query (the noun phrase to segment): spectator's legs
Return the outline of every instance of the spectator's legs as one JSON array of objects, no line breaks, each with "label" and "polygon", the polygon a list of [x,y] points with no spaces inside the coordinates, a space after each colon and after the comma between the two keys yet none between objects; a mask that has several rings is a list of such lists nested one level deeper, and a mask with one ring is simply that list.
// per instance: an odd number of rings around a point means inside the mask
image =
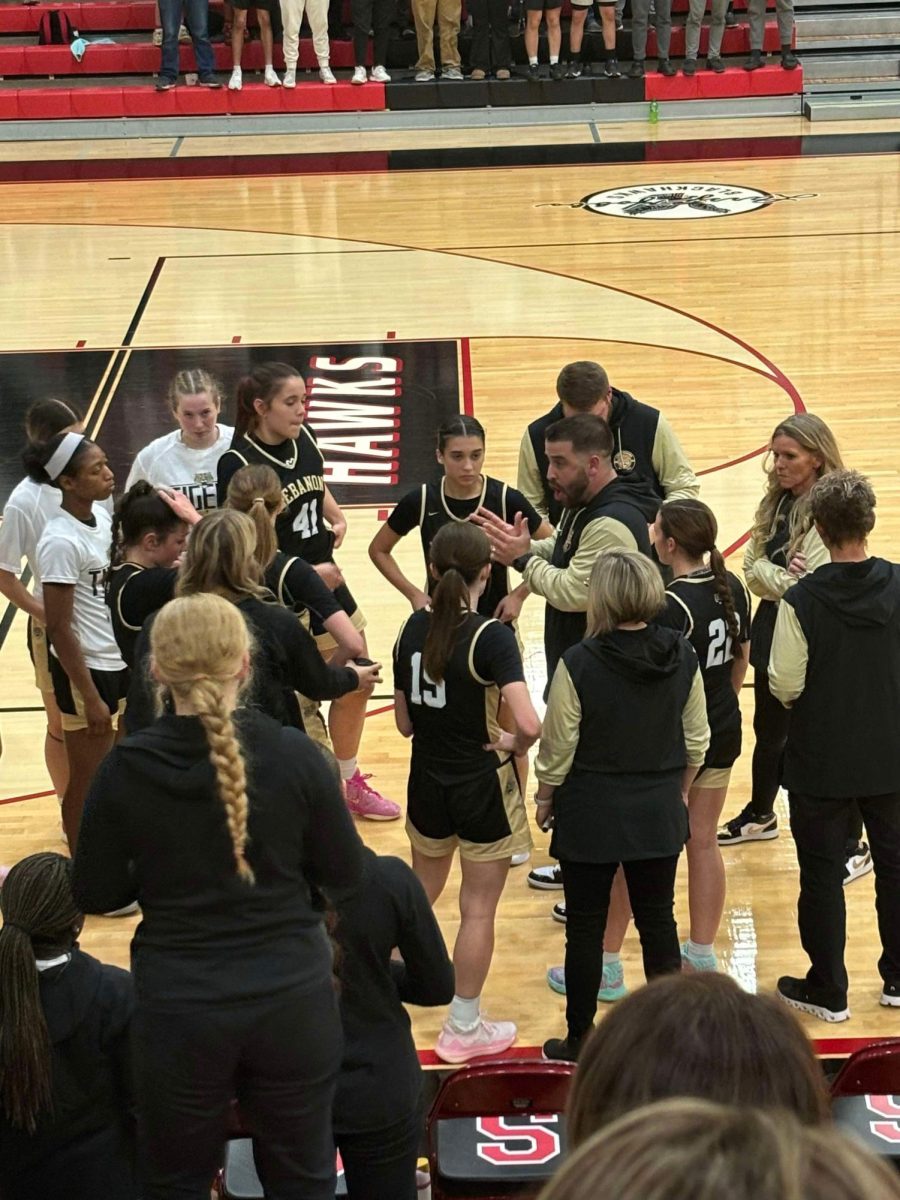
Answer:
[{"label": "spectator's legs", "polygon": [[559,59],[561,47],[561,27],[560,20],[562,7],[546,8],[545,12],[549,55],[552,62]]},{"label": "spectator's legs", "polygon": [[263,49],[265,68],[273,70],[273,53],[274,49],[272,25],[269,12],[263,8],[258,8],[257,13],[260,29],[260,38]]},{"label": "spectator's legs", "polygon": [[330,60],[330,47],[328,31],[328,0],[306,0],[306,13],[312,35],[314,50],[320,68],[328,67]]},{"label": "spectator's legs", "polygon": [[[352,0],[353,40],[355,66],[364,68],[367,62],[369,31],[373,26],[373,0]],[[376,56],[373,61],[377,63],[379,61]]]},{"label": "spectator's legs", "polygon": [[396,0],[374,0],[373,28],[374,32],[373,47],[373,65],[379,65],[386,68],[391,26],[396,14]]},{"label": "spectator's legs", "polygon": [[672,26],[671,17],[671,0],[655,0],[655,23],[657,38],[657,55],[659,60],[665,60],[669,58]]},{"label": "spectator's legs", "polygon": [[214,57],[208,34],[208,0],[184,0],[185,21],[192,40],[198,73],[201,79],[206,79],[214,75],[215,69]]},{"label": "spectator's legs", "polygon": [[461,63],[458,41],[461,19],[461,0],[437,0],[437,16],[439,32],[441,63],[442,70],[451,67],[460,67]]},{"label": "spectator's legs", "polygon": [[[511,48],[508,24],[508,7],[507,0],[488,0],[488,15],[491,33],[491,64],[494,70],[507,69],[511,66]],[[527,779],[528,760],[526,755],[517,760],[517,768],[523,788]]]},{"label": "spectator's legs", "polygon": [[385,1129],[350,1134],[336,1133],[335,1140],[339,1148],[344,1168],[349,1200],[417,1200],[416,1167],[422,1124],[422,1114],[418,1109],[413,1113],[400,1119]]},{"label": "spectator's legs", "polygon": [[179,72],[179,61],[178,38],[183,9],[183,0],[159,0],[160,20],[163,32],[162,39],[160,77],[173,81],[177,79]]},{"label": "spectator's legs", "polygon": [[567,915],[565,969],[567,1002],[566,1013],[569,1041],[577,1044],[591,1028],[596,1012],[598,992],[602,976],[602,947],[612,883],[618,863],[592,864],[561,861]]},{"label": "spectator's legs", "polygon": [[539,31],[542,14],[542,10],[527,9],[526,14],[526,22],[524,34],[525,49],[529,60],[537,61],[539,48]]},{"label": "spectator's legs", "polygon": [[434,49],[434,27],[436,16],[438,0],[412,0],[412,13],[417,37],[418,59],[416,63],[416,70],[421,71],[425,70],[433,72],[435,68]]},{"label": "spectator's legs", "polygon": [[878,964],[881,977],[886,985],[900,986],[900,794],[894,793],[882,796],[861,799],[859,803],[865,822],[874,864],[876,905],[879,933],[883,951]]},{"label": "spectator's legs", "polygon": [[569,53],[571,59],[576,59],[581,52],[583,42],[584,28],[589,9],[585,7],[572,6],[569,32]]},{"label": "spectator's legs", "polygon": [[750,51],[762,51],[764,36],[766,5],[766,0],[747,0],[747,8],[750,37]]},{"label": "spectator's legs", "polygon": [[[781,47],[790,47],[793,39],[794,21],[794,7],[793,0],[776,0],[776,13],[779,35],[779,40]],[[751,32],[751,48],[754,45]]]},{"label": "spectator's legs", "polygon": [[296,71],[299,55],[299,36],[304,8],[305,0],[280,0],[281,6],[283,29],[283,50],[285,62],[285,66],[288,71]]},{"label": "spectator's legs", "polygon": [[470,63],[473,70],[479,70],[487,74],[491,68],[490,56],[491,34],[491,23],[489,13],[489,0],[468,0],[468,11],[473,21],[470,57]]},{"label": "spectator's legs", "polygon": [[650,0],[632,0],[632,18],[631,27],[633,46],[633,61],[643,63],[646,56],[646,47],[647,41]]},{"label": "spectator's legs", "polygon": [[249,10],[235,7],[233,16],[231,36],[233,68],[241,68],[242,52],[246,31],[248,15]]},{"label": "spectator's legs", "polygon": [[707,58],[721,58],[721,49],[726,20],[726,14],[728,6],[728,0],[711,0],[711,16],[708,53]]}]

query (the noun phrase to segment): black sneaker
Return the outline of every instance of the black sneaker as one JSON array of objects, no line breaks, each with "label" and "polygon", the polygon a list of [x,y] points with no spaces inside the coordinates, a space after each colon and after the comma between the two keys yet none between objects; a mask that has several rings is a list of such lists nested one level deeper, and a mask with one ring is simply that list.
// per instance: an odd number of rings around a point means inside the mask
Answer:
[{"label": "black sneaker", "polygon": [[744,70],[751,71],[759,69],[766,65],[765,55],[759,50],[751,50],[749,58],[747,62],[744,66]]},{"label": "black sneaker", "polygon": [[553,920],[563,924],[565,924],[567,920],[567,914],[566,905],[563,901],[554,905],[551,913]]},{"label": "black sneaker", "polygon": [[605,60],[603,71],[604,76],[608,78],[617,78],[621,77],[621,71],[616,57]]},{"label": "black sneaker", "polygon": [[795,70],[799,65],[799,59],[791,48],[782,49],[781,60],[781,65],[784,70]]},{"label": "black sneaker", "polygon": [[563,886],[562,871],[558,863],[532,869],[527,876],[527,882],[529,887],[539,890],[562,890]]},{"label": "black sneaker", "polygon": [[568,63],[567,74],[567,78],[581,78],[583,71],[583,64],[579,61],[573,61]]},{"label": "black sneaker", "polygon": [[761,815],[755,815],[746,807],[738,816],[727,822],[719,829],[717,836],[719,845],[733,844],[756,840],[769,840],[779,837],[777,816],[773,813]]},{"label": "black sneaker", "polygon": [[540,68],[538,64],[530,64],[528,68],[528,78],[532,80],[539,80],[541,76]]},{"label": "black sneaker", "polygon": [[884,984],[880,1002],[881,1006],[900,1007],[900,983]]},{"label": "black sneaker", "polygon": [[691,77],[695,75],[698,67],[697,59],[687,58],[683,61],[683,66],[682,68],[684,76]]},{"label": "black sneaker", "polygon": [[645,72],[644,62],[641,60],[634,60],[632,63],[628,73],[629,78],[637,79],[644,78]]},{"label": "black sneaker", "polygon": [[850,1018],[850,1012],[845,1003],[843,1007],[835,1007],[823,1003],[821,998],[812,991],[806,979],[785,976],[778,979],[776,992],[789,1006],[830,1023],[841,1022]]},{"label": "black sneaker", "polygon": [[156,81],[155,88],[157,92],[163,92],[174,89],[177,85],[177,80],[172,79],[160,76]]},{"label": "black sneaker", "polygon": [[209,75],[207,76],[201,76],[198,80],[199,86],[212,90],[221,89],[223,85],[215,76]]},{"label": "black sneaker", "polygon": [[677,67],[672,63],[670,59],[659,59],[657,65],[658,73],[669,78],[677,75]]},{"label": "black sneaker", "polygon": [[550,66],[550,78],[553,80],[561,80],[565,78],[566,74],[566,69],[563,63],[558,62]]},{"label": "black sneaker", "polygon": [[718,73],[724,73],[726,69],[724,62],[721,57],[715,56],[707,57],[706,65],[706,69]]},{"label": "black sneaker", "polygon": [[571,1040],[567,1037],[550,1039],[544,1043],[542,1050],[542,1058],[547,1061],[557,1061],[576,1062],[580,1053],[584,1039]]},{"label": "black sneaker", "polygon": [[725,22],[726,27],[734,27],[738,25],[738,19],[733,10],[733,9],[730,3],[726,9]]}]

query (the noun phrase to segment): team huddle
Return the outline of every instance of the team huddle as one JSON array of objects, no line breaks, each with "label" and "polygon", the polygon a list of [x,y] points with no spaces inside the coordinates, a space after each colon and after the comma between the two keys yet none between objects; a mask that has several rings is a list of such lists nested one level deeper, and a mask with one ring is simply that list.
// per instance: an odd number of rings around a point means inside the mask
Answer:
[{"label": "team huddle", "polygon": [[[402,880],[430,965],[401,999],[450,1006],[435,1051],[448,1064],[502,1052],[516,1041],[516,1024],[484,1017],[479,1003],[493,955],[495,913],[512,864],[527,861],[533,844],[525,799],[529,749],[537,743],[534,825],[550,833],[553,865],[532,870],[529,885],[565,892],[552,915],[566,925],[565,963],[547,971],[548,986],[567,997],[565,1036],[546,1041],[544,1057],[576,1061],[598,1007],[626,995],[620,951],[633,915],[647,976],[718,969],[714,945],[726,898],[721,846],[778,837],[775,797],[786,786],[800,869],[799,926],[810,972],[777,982],[784,1001],[830,1022],[848,1018],[843,885],[875,866],[884,1005],[900,1005],[900,569],[866,552],[876,499],[866,478],[844,468],[831,430],[811,413],[787,417],[771,435],[765,493],[754,520],[741,579],[726,569],[697,479],[665,415],[613,386],[598,363],[571,362],[558,374],[558,403],[523,433],[516,488],[485,473],[486,432],[473,416],[457,415],[436,433],[440,480],[413,489],[399,501],[368,547],[372,563],[413,609],[395,639],[392,666],[396,728],[412,741],[405,816],[415,882]],[[139,452],[112,514],[113,477],[101,447],[83,435],[79,413],[59,400],[38,401],[28,413],[27,478],[11,493],[0,529],[0,590],[29,616],[29,645],[47,713],[46,758],[72,857],[74,896],[82,912],[143,914],[132,950],[144,1047],[145,1197],[157,1196],[214,1160],[221,1131],[191,1116],[191,1098],[174,1101],[166,1081],[198,1032],[195,1014],[213,970],[219,996],[264,1007],[276,1032],[305,1022],[307,1038],[284,1034],[302,1075],[316,1046],[324,1077],[341,1052],[333,1000],[326,997],[331,961],[312,887],[339,911],[342,891],[359,889],[365,857],[350,818],[397,820],[402,808],[375,788],[357,762],[367,699],[382,676],[367,654],[364,616],[336,560],[348,525],[326,482],[324,460],[308,422],[305,380],[293,365],[262,363],[238,385],[235,428],[220,424],[221,393],[206,371],[180,372],[169,392],[177,429]],[[545,600],[546,715],[541,722],[527,688],[516,621],[532,593]],[[753,793],[744,811],[722,823],[731,770],[743,746],[738,696],[749,664],[754,667]],[[450,967],[431,913],[460,854],[460,924]],[[267,1128],[298,1130],[299,1116],[260,1087],[254,1100]],[[408,579],[392,552],[417,527],[424,552],[421,577]],[[682,943],[674,916],[675,881],[685,852],[691,929]],[[333,1165],[322,1142],[317,1166],[324,1196]],[[232,1013],[228,1045],[253,1037]],[[385,978],[400,934],[384,934]],[[291,1173],[273,1148],[263,1170]],[[35,581],[30,593],[18,577],[25,561]],[[207,1079],[219,1103],[229,1085]]]}]

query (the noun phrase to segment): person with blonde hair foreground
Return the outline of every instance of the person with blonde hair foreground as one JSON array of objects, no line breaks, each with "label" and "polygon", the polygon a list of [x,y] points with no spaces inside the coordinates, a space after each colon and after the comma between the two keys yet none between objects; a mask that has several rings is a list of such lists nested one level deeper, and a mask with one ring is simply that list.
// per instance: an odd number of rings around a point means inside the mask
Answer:
[{"label": "person with blonde hair foreground", "polygon": [[588,637],[565,652],[552,679],[537,763],[536,823],[542,829],[554,824],[550,852],[561,864],[567,911],[565,973],[568,1037],[545,1042],[544,1058],[575,1061],[593,1023],[603,967],[602,946],[613,880],[621,863],[642,948],[646,978],[681,970],[681,954],[674,914],[674,888],[678,860],[689,834],[687,794],[706,754],[710,738],[702,678],[694,649],[678,631],[651,624],[666,602],[659,571],[647,557],[635,551],[609,550],[598,559],[591,574],[588,601]]},{"label": "person with blonde hair foreground", "polygon": [[576,1146],[619,1116],[656,1100],[688,1096],[720,1102],[789,1111],[807,1125],[829,1120],[829,1103],[822,1072],[806,1034],[795,1017],[773,996],[756,996],[743,991],[730,977],[711,973],[686,973],[659,979],[622,1000],[598,1026],[583,1049],[568,1106],[568,1145]]},{"label": "person with blonde hair foreground", "polygon": [[623,1200],[724,1200],[884,1200],[900,1199],[900,1177],[860,1145],[833,1130],[805,1127],[787,1112],[770,1113],[747,1108],[731,1108],[699,1100],[678,1099],[654,1104],[623,1116],[585,1142],[543,1190],[538,1200],[593,1200],[601,1194]]},{"label": "person with blonde hair foreground", "polygon": [[131,948],[138,1003],[134,1035],[143,1200],[208,1200],[210,1182],[223,1157],[230,1104],[237,1097],[244,1124],[254,1137],[257,1168],[267,1193],[283,1200],[331,1200],[336,1186],[330,1112],[341,1054],[340,1024],[331,973],[331,950],[320,915],[311,904],[310,885],[338,888],[355,885],[362,871],[362,848],[334,777],[307,736],[239,703],[249,678],[250,640],[241,611],[219,595],[200,593],[172,600],[156,616],[150,638],[151,672],[175,711],[122,741],[102,763],[87,799],[72,888],[82,910],[98,913],[137,900],[144,913]]}]

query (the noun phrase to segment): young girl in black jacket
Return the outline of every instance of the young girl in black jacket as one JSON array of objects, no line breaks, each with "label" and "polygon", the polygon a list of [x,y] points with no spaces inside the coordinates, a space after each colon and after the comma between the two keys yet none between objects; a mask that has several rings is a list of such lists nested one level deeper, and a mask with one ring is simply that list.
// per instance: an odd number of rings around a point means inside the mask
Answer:
[{"label": "young girl in black jacket", "polygon": [[339,1020],[331,975],[331,947],[310,898],[310,886],[352,887],[361,872],[361,846],[339,790],[316,749],[304,735],[253,711],[235,711],[250,670],[248,627],[236,607],[217,595],[199,594],[175,599],[157,614],[151,633],[151,671],[175,708],[150,727],[124,739],[103,763],[90,791],[75,868],[75,894],[85,910],[97,913],[137,899],[144,915],[131,948],[137,999],[135,1054],[143,1200],[208,1200],[210,1182],[223,1157],[229,1107],[235,1097],[256,1143],[256,1161],[267,1194],[288,1200],[332,1200],[336,1188],[330,1113],[341,1052]]},{"label": "young girl in black jacket", "polygon": [[44,1200],[58,1196],[77,1200],[137,1200],[128,1035],[135,1001],[130,973],[100,962],[78,949],[77,939],[84,921],[71,893],[71,860],[50,852],[25,857],[9,871],[0,893],[3,924],[0,930],[0,1195],[6,1200]]}]

